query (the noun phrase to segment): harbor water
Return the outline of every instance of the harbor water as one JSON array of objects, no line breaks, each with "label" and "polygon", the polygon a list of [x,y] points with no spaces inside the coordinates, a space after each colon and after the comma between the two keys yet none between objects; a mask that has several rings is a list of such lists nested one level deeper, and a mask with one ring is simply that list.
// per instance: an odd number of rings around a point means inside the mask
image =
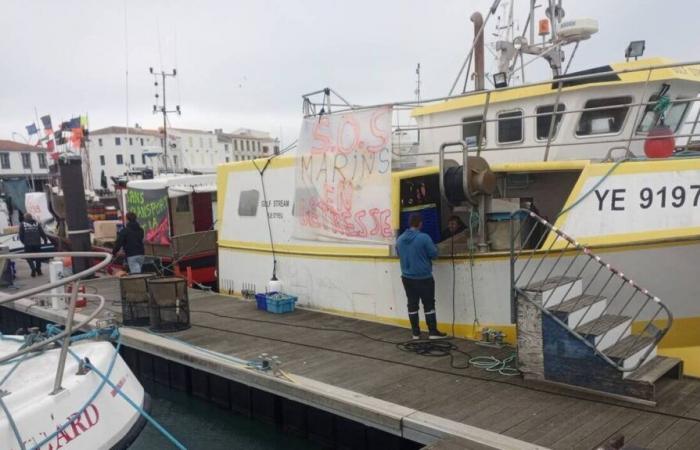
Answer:
[{"label": "harbor water", "polygon": [[[286,434],[272,426],[219,408],[212,404],[178,391],[153,384],[147,387],[152,399],[152,416],[190,450],[204,449],[209,450],[240,449],[260,450],[277,449],[303,450],[320,448],[309,441]],[[145,450],[174,448],[171,443],[149,424],[145,428],[129,450]]]}]

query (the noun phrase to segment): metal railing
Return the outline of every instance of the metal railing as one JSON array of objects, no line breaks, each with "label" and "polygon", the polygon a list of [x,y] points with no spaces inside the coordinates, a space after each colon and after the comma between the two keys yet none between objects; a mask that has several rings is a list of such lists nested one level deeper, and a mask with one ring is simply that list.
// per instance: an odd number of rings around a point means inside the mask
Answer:
[{"label": "metal railing", "polygon": [[[111,262],[113,256],[109,253],[97,252],[53,252],[45,253],[0,254],[0,267],[2,261],[6,259],[41,259],[57,257],[104,258],[98,263],[82,271],[52,282],[13,293],[0,298],[0,305],[20,299],[34,296],[53,297],[69,297],[69,301],[65,327],[63,331],[59,333],[0,358],[0,364],[32,352],[35,352],[59,340],[63,340],[55,377],[54,388],[51,394],[56,394],[62,390],[61,386],[70,339],[73,332],[82,328],[87,325],[101,312],[105,305],[105,298],[99,294],[80,293],[81,297],[96,299],[99,301],[97,308],[90,312],[85,319],[74,325],[74,319],[80,280],[91,275],[104,268]],[[70,293],[43,293],[51,289],[67,285],[72,284]]]},{"label": "metal railing", "polygon": [[[481,115],[481,119],[457,122],[426,125],[394,126],[392,132],[418,132],[480,124],[480,134],[476,143],[477,156],[480,152],[522,149],[543,149],[545,162],[549,157],[550,149],[556,147],[607,144],[626,147],[628,151],[633,143],[647,140],[647,133],[638,129],[640,120],[647,109],[657,105],[660,100],[650,100],[651,94],[649,88],[653,72],[666,69],[675,69],[700,71],[700,61],[676,63],[564,77],[485,91],[477,91],[455,96],[440,97],[418,102],[414,101],[396,102],[388,104],[398,111],[416,108],[432,103],[477,95],[486,97],[480,111],[475,108],[469,110],[471,115]],[[538,106],[554,106],[553,111],[531,114],[522,114],[519,118],[526,127],[526,119],[550,118],[547,137],[530,144],[509,143],[492,145],[485,145],[489,137],[486,132],[486,124],[515,119],[509,118],[488,117],[492,104],[492,93],[546,85],[551,86],[551,91],[541,95],[548,100]],[[603,82],[613,86],[625,80],[600,80],[613,75],[617,76],[634,73],[646,73],[627,94],[618,92],[614,96],[637,95],[640,91],[637,85],[641,85],[641,95],[637,101],[633,100],[628,103],[605,106],[559,110],[558,105],[563,104],[562,96],[570,83]],[[586,113],[618,109],[627,108],[624,121],[617,135],[597,138],[595,134],[587,135],[580,139],[561,139],[558,132],[566,116]],[[689,98],[678,98],[669,100],[671,106],[685,103],[689,105],[683,120],[679,120],[678,127],[674,130],[676,139],[686,141],[676,146],[682,149],[688,149],[692,143],[698,144],[700,135],[696,134],[700,120],[700,107],[692,119],[688,121],[688,115],[700,100],[697,96]],[[337,113],[362,110],[387,105],[383,104],[368,106],[355,105],[343,100],[337,104],[330,103],[327,95],[322,102],[313,102],[311,96],[324,90],[303,95],[305,116],[318,115],[316,107],[323,107],[323,114],[329,114],[332,106],[339,108],[332,112]],[[438,152],[418,152],[409,156],[435,156]],[[653,83],[672,81],[671,75],[668,79],[653,80]],[[688,126],[692,129],[685,134],[682,129]],[[628,125],[630,129],[629,134],[623,132]],[[328,92],[338,95],[335,91],[329,89]],[[602,97],[598,95],[590,99]],[[458,152],[445,152],[449,154]]]},{"label": "metal railing", "polygon": [[[644,364],[658,343],[672,327],[673,317],[667,306],[656,296],[564,232],[530,210],[521,210],[511,214],[511,306],[515,316],[519,296],[535,306],[570,334],[590,348],[603,360],[620,371],[627,372],[634,371]],[[606,348],[611,347],[621,342],[629,332],[633,338],[619,348],[619,353],[626,354],[634,349],[646,349],[637,362],[631,366],[625,366],[623,358],[616,360],[608,356],[600,345],[611,330],[607,330],[593,342],[585,338],[579,330],[579,325],[608,313],[627,318],[628,323]],[[557,299],[552,300],[555,291],[568,285],[560,301],[576,300],[570,311],[582,310],[583,314],[573,323],[564,322],[552,309]],[[537,301],[527,289],[535,281],[549,283],[546,292],[542,294],[541,302]],[[606,298],[606,303],[603,311],[592,311],[597,299],[586,306],[586,299],[589,295],[599,299]],[[581,294],[569,299],[575,284],[572,280],[581,280]],[[516,218],[524,218],[518,228]],[[631,334],[633,325],[636,332]]]}]

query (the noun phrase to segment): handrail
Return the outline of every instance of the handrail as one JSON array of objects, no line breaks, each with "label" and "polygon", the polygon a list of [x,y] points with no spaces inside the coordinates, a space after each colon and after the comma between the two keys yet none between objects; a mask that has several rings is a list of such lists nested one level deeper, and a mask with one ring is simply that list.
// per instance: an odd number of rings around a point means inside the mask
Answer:
[{"label": "handrail", "polygon": [[[623,372],[631,372],[637,369],[645,362],[660,340],[667,334],[673,323],[673,316],[670,310],[659,298],[594,253],[588,248],[560,229],[530,210],[522,209],[511,213],[511,300],[513,309],[517,307],[517,297],[519,296],[535,306],[575,338],[591,349],[608,364]],[[652,338],[652,343],[634,365],[625,367],[623,359],[618,363],[605,354],[605,350],[582,336],[577,329],[592,310],[593,302],[586,308],[576,324],[566,323],[548,309],[548,304],[557,288],[570,284],[563,296],[566,300],[573,287],[573,283],[565,277],[571,277],[582,280],[582,292],[572,310],[577,310],[585,294],[600,297],[609,286],[614,293],[607,297],[607,303],[600,315],[612,310],[618,315],[630,314],[630,322],[610,346],[619,343],[642,313],[646,313],[641,333],[625,348],[629,350],[634,349],[643,336]],[[540,302],[534,301],[523,287],[518,284],[527,277],[525,285],[529,285],[536,278],[542,281],[557,279],[556,285],[551,288],[549,295]],[[515,230],[515,216],[526,215],[534,225],[523,239],[523,226]],[[548,234],[553,237],[543,255],[540,247]],[[536,243],[528,249],[523,248],[531,243],[536,231],[540,231],[541,235]],[[585,258],[579,270],[573,270],[580,255]],[[530,265],[537,254],[539,261],[533,270]],[[545,266],[545,261],[552,264],[548,271],[541,270]],[[560,248],[554,248],[558,241],[565,244]],[[641,296],[642,304],[632,301]],[[593,275],[587,270],[592,262]],[[602,287],[593,287],[595,282],[602,283]],[[609,331],[605,331],[600,337],[599,343]],[[657,326],[662,320],[665,324],[661,329]],[[520,257],[525,253],[527,257],[523,262]],[[631,291],[629,295],[622,292]],[[646,308],[651,304],[652,309]],[[565,258],[571,260],[566,263]]]},{"label": "handrail", "polygon": [[38,294],[51,289],[73,283],[71,294],[43,294],[43,296],[70,296],[70,300],[65,329],[58,334],[0,358],[0,364],[28,353],[36,351],[63,338],[52,395],[62,391],[61,384],[71,335],[74,329],[79,329],[90,323],[104,308],[105,300],[103,296],[96,294],[80,294],[87,298],[97,298],[100,302],[97,308],[93,311],[80,323],[73,325],[80,280],[95,273],[108,265],[112,259],[112,254],[104,252],[50,252],[44,253],[2,254],[0,260],[14,258],[28,259],[33,258],[70,257],[93,258],[104,258],[99,263],[82,271],[64,278],[35,287],[23,290],[0,299],[1,304]]},{"label": "handrail", "polygon": [[[587,74],[565,76],[560,78],[545,80],[513,86],[509,86],[486,91],[474,91],[452,96],[445,96],[422,100],[419,101],[415,100],[402,101],[369,105],[351,105],[351,107],[343,110],[335,110],[334,113],[344,112],[350,110],[359,110],[370,109],[385,106],[404,106],[421,107],[431,103],[448,100],[467,97],[475,95],[482,95],[488,92],[496,91],[500,92],[527,87],[531,87],[556,83],[560,81],[564,82],[592,80],[608,75],[617,75],[648,71],[667,69],[689,66],[700,66],[700,61],[689,61],[687,62],[682,62],[632,68]],[[320,103],[311,102],[307,97],[320,91],[313,93],[302,95],[302,99],[313,105],[323,105]],[[618,81],[607,81],[607,83],[614,83]]]}]

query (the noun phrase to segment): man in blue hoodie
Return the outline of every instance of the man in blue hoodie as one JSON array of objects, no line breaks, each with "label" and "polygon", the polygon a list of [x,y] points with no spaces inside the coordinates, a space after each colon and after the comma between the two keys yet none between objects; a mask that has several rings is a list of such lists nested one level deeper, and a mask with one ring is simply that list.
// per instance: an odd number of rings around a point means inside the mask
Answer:
[{"label": "man in blue hoodie", "polygon": [[412,332],[412,338],[416,340],[421,338],[419,322],[419,302],[422,301],[430,339],[444,339],[447,335],[438,330],[435,308],[435,285],[432,273],[432,260],[436,258],[438,253],[437,248],[429,235],[420,231],[423,223],[421,215],[414,212],[409,218],[410,227],[399,236],[396,246],[400,261],[403,283],[408,301],[408,311]]}]

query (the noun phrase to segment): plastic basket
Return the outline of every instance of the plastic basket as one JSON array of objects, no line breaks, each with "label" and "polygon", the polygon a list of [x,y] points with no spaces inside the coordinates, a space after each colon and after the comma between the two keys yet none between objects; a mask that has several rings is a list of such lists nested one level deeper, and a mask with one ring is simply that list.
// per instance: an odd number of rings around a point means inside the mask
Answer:
[{"label": "plastic basket", "polygon": [[[298,297],[285,294],[277,293],[267,293],[266,296],[266,305],[267,311],[272,313],[279,314],[284,313],[293,312],[295,308],[295,304]],[[275,297],[270,297],[275,294]]]},{"label": "plastic basket", "polygon": [[259,310],[267,311],[267,294],[263,293],[256,293],[255,296],[257,308]]}]

